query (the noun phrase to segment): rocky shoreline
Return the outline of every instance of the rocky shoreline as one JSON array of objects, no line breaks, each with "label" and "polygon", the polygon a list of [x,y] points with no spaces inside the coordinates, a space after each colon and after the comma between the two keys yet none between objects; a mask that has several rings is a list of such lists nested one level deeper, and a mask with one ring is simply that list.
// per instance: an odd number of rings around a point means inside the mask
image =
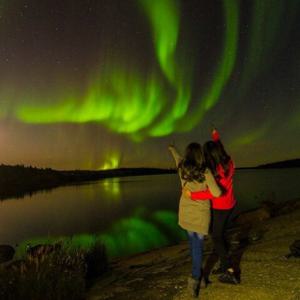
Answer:
[{"label": "rocky shoreline", "polygon": [[[191,263],[187,241],[180,244],[153,250],[147,252],[112,260],[108,265],[105,249],[101,244],[87,252],[79,250],[69,252],[60,245],[39,245],[29,248],[25,258],[20,260],[14,259],[15,249],[8,245],[0,245],[0,274],[11,286],[12,290],[8,292],[6,284],[0,294],[12,295],[14,300],[16,290],[20,294],[31,293],[30,284],[36,285],[35,295],[39,295],[40,290],[47,291],[49,287],[49,277],[54,287],[61,280],[65,281],[57,295],[72,295],[72,299],[83,299],[80,295],[85,294],[84,298],[88,300],[163,299],[185,300],[190,298],[186,291],[187,279],[190,275]],[[287,259],[286,256],[289,252],[289,246],[296,240],[300,240],[300,198],[278,204],[269,201],[262,204],[260,208],[240,214],[233,220],[234,226],[227,231],[227,237],[236,271],[240,273],[241,285],[228,285],[218,282],[217,277],[210,274],[211,283],[206,287],[202,284],[200,295],[200,299],[255,299],[270,300],[283,299],[300,300],[300,258],[291,257]],[[216,262],[216,258],[212,250],[212,242],[209,236],[205,242],[204,273],[209,275]],[[44,279],[42,289],[40,279],[38,286],[36,280],[42,276]],[[70,278],[62,276],[66,270],[70,271]],[[76,280],[78,286],[77,290],[73,288]],[[77,268],[79,263],[83,265],[82,270]],[[64,268],[62,273],[57,269]],[[12,280],[6,278],[9,274]]]},{"label": "rocky shoreline", "polygon": [[[230,247],[236,266],[241,272],[241,285],[228,285],[220,283],[214,275],[209,276],[212,283],[207,288],[202,287],[199,298],[204,299],[236,299],[240,300],[247,299],[275,299],[300,299],[300,258],[293,258],[286,259],[285,255],[289,253],[289,246],[295,240],[300,239],[300,198],[277,205],[271,202],[266,203],[258,209],[241,214],[236,220],[236,226],[228,231],[228,239]],[[187,242],[183,242],[178,245],[167,247],[128,257],[115,260],[111,262],[110,271],[94,282],[87,295],[88,300],[163,299],[185,300],[191,298],[186,292],[187,279],[190,273],[191,264]],[[207,238],[205,248],[205,267],[208,272],[212,255],[212,244],[210,238]]]}]

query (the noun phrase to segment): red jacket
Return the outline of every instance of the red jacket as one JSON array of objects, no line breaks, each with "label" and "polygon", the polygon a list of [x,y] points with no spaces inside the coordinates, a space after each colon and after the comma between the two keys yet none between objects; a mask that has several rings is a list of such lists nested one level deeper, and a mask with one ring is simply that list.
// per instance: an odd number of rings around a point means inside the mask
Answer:
[{"label": "red jacket", "polygon": [[[221,164],[217,165],[217,171],[218,175],[217,182],[223,191],[222,195],[219,197],[213,197],[209,190],[204,191],[200,192],[191,192],[191,200],[203,200],[212,199],[212,208],[215,209],[225,210],[233,208],[235,206],[236,202],[233,191],[233,182],[234,168],[234,164],[231,159],[229,163],[229,167],[227,177]],[[216,142],[220,140],[219,134],[215,129],[212,135],[212,139]]]}]

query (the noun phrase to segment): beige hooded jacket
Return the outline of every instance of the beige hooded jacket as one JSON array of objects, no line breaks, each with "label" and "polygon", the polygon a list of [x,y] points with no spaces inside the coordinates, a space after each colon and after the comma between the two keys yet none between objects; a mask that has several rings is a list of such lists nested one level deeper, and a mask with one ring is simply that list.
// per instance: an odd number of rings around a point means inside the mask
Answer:
[{"label": "beige hooded jacket", "polygon": [[[211,215],[210,210],[210,201],[209,200],[194,201],[182,194],[180,199],[179,206],[179,225],[184,229],[188,231],[200,233],[207,236],[209,230],[210,220]],[[217,197],[221,195],[221,190],[217,184],[210,170],[208,169],[204,172],[205,179],[203,182],[199,182],[195,181],[189,182],[182,179],[181,171],[179,167],[178,171],[181,182],[181,185],[187,188],[191,191],[203,191],[209,189],[213,196]],[[177,169],[182,157],[178,153],[175,147],[168,147],[175,161]]]}]

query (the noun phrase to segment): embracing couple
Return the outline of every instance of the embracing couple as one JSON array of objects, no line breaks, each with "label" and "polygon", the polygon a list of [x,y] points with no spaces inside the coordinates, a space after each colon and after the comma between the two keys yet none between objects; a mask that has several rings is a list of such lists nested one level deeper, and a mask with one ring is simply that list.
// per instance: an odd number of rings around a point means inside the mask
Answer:
[{"label": "embracing couple", "polygon": [[205,143],[202,148],[199,143],[192,143],[187,146],[184,157],[181,157],[173,145],[168,147],[173,156],[176,163],[182,186],[182,193],[179,205],[179,225],[186,230],[188,235],[192,260],[192,275],[189,279],[188,284],[188,288],[193,296],[197,298],[200,287],[200,282],[203,276],[202,266],[202,262],[204,243],[204,236],[208,234],[211,222],[212,228],[212,237],[214,249],[220,260],[220,267],[213,272],[219,275],[219,281],[225,283],[238,284],[239,282],[232,265],[225,239],[225,233],[228,223],[229,218],[236,203],[233,192],[233,184],[234,164],[231,158],[226,152],[220,138],[218,131],[213,128],[212,135],[212,140]]}]

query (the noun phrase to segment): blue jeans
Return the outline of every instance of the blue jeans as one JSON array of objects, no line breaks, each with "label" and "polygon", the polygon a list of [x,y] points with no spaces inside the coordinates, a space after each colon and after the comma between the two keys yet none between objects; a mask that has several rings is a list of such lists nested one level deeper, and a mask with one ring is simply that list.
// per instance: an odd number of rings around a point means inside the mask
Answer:
[{"label": "blue jeans", "polygon": [[202,262],[204,243],[204,235],[200,234],[201,233],[187,231],[190,245],[190,250],[192,258],[192,277],[196,279],[200,279],[201,277],[201,272]]}]

